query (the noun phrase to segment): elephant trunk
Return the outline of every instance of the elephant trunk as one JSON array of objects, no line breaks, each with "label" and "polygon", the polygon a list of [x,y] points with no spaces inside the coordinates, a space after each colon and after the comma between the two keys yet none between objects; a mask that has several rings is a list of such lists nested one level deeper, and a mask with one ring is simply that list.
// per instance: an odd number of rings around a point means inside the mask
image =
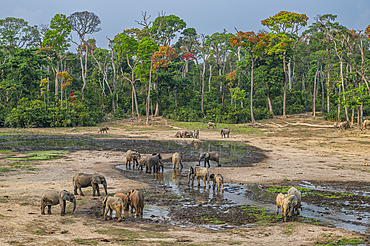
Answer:
[{"label": "elephant trunk", "polygon": [[190,171],[188,174],[188,186],[190,183],[190,176],[192,175]]},{"label": "elephant trunk", "polygon": [[73,202],[74,204],[72,213],[74,213],[76,208],[76,199],[74,199]]},{"label": "elephant trunk", "polygon": [[105,192],[106,197],[108,195],[107,190],[107,184],[105,181],[103,184]]}]

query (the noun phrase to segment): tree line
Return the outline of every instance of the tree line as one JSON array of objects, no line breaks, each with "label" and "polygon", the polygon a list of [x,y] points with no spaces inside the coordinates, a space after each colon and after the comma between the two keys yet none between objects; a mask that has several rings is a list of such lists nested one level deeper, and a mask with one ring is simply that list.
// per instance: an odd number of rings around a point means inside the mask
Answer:
[{"label": "tree line", "polygon": [[[92,125],[104,120],[106,116],[117,117],[129,116],[139,118],[145,116],[147,125],[151,116],[161,116],[182,121],[210,121],[228,123],[245,123],[280,115],[309,112],[316,118],[316,111],[321,111],[327,119],[335,121],[344,120],[361,123],[365,115],[370,115],[369,100],[370,96],[369,79],[369,52],[370,24],[365,30],[351,30],[335,21],[336,15],[328,14],[315,17],[312,25],[307,26],[308,17],[304,14],[282,11],[261,21],[266,29],[258,32],[236,30],[234,34],[225,30],[209,35],[198,33],[194,27],[187,27],[186,22],[178,16],[161,13],[154,20],[145,11],[137,24],[140,28],[126,29],[112,37],[107,37],[108,49],[97,47],[93,35],[101,30],[99,17],[92,12],[84,11],[68,15],[56,14],[48,25],[31,26],[24,19],[10,17],[0,20],[0,126],[13,127],[34,127]],[[76,45],[76,52],[69,52],[72,43]],[[76,33],[77,39],[72,38],[71,33]]]}]

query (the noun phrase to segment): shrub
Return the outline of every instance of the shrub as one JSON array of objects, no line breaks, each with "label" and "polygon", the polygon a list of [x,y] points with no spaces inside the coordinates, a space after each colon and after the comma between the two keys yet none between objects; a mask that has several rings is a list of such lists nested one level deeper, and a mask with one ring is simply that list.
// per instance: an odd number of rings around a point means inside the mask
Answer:
[{"label": "shrub", "polygon": [[190,122],[195,122],[200,121],[201,113],[201,112],[188,107],[176,107],[176,106],[168,109],[163,112],[163,116],[167,118],[172,119],[179,121]]}]

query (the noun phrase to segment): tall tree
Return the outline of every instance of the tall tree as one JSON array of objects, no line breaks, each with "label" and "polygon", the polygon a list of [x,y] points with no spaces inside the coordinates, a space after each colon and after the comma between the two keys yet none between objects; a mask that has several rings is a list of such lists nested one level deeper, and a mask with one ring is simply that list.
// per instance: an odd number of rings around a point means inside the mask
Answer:
[{"label": "tall tree", "polygon": [[261,21],[261,24],[268,27],[271,30],[270,39],[271,40],[269,49],[268,54],[277,53],[283,57],[283,63],[285,78],[284,88],[283,109],[283,117],[286,117],[286,93],[288,79],[287,76],[286,66],[286,62],[287,50],[293,46],[299,39],[298,33],[301,28],[307,25],[308,17],[304,14],[299,14],[292,12],[285,11],[281,11],[273,16]]},{"label": "tall tree", "polygon": [[70,21],[71,29],[77,33],[80,41],[80,43],[73,42],[81,48],[83,44],[85,48],[85,61],[83,61],[83,53],[82,49],[79,49],[80,62],[82,73],[83,86],[82,89],[82,100],[84,97],[84,93],[86,86],[87,69],[87,65],[89,50],[89,46],[85,36],[88,34],[92,34],[101,30],[98,26],[101,22],[99,17],[92,12],[85,11],[81,12],[76,12],[70,15],[67,19]]}]

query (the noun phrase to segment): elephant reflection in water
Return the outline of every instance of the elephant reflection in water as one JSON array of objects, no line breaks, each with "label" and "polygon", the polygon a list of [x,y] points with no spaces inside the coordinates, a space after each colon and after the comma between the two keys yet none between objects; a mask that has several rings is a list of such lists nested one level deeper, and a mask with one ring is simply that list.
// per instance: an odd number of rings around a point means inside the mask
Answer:
[{"label": "elephant reflection in water", "polygon": [[154,178],[157,180],[163,181],[164,180],[164,176],[163,173],[154,173]]},{"label": "elephant reflection in water", "polygon": [[173,169],[172,172],[172,181],[177,184],[179,183],[180,179],[181,176],[180,176],[182,172],[182,169]]}]

